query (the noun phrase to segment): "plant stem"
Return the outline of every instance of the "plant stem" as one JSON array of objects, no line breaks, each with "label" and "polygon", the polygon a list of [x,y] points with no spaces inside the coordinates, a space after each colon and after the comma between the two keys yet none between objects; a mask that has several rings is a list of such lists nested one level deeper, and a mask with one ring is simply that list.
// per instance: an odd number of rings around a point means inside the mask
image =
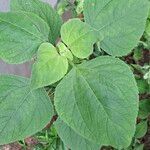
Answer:
[{"label": "plant stem", "polygon": [[73,68],[77,66],[69,59],[68,60],[69,63]]}]

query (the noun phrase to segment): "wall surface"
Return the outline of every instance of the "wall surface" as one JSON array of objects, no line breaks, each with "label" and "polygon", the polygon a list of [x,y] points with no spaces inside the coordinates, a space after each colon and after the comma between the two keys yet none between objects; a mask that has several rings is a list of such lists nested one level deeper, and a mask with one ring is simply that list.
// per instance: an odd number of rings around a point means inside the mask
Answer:
[{"label": "wall surface", "polygon": [[[20,65],[11,65],[7,64],[1,60],[0,61],[0,74],[12,74],[24,76],[28,76],[26,77],[30,76],[30,69],[31,71],[30,67],[30,65],[31,64],[27,63]],[[0,0],[0,12],[5,12],[9,11],[9,5],[11,0]],[[57,0],[42,0],[49,3],[53,6],[56,4]]]}]

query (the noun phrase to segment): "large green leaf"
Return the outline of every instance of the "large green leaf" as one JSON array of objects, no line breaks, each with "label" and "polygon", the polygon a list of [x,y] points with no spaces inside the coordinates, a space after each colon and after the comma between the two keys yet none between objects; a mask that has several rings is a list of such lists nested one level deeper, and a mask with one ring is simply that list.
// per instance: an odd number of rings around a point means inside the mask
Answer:
[{"label": "large green leaf", "polygon": [[0,78],[0,145],[12,142],[23,139],[34,134],[39,131],[50,121],[53,114],[53,110],[51,102],[43,88],[41,89],[31,91],[30,86],[30,80],[25,78],[9,75],[1,75]]},{"label": "large green leaf", "polygon": [[93,51],[93,45],[96,41],[96,39],[93,30],[90,26],[83,22],[78,19],[71,19],[62,26],[61,31],[61,37],[63,41],[70,49],[75,56],[79,58],[85,58],[89,56]]},{"label": "large green leaf", "polygon": [[68,75],[64,78],[56,88],[55,97],[55,104],[56,110],[61,119],[66,123],[78,133],[89,140],[101,145],[111,145],[119,149],[128,147],[134,134],[135,130],[136,119],[138,112],[138,91],[134,77],[131,71],[127,65],[123,62],[118,59],[111,57],[107,57],[99,57],[91,61],[82,64],[72,69]]},{"label": "large green leaf", "polygon": [[10,63],[19,63],[24,62],[31,59],[37,50],[40,44],[44,42],[48,41],[48,33],[49,29],[47,24],[39,17],[31,13],[22,12],[16,13],[12,13],[8,12],[10,13],[0,13],[0,58],[1,58]]},{"label": "large green leaf", "polygon": [[78,150],[99,150],[100,148],[100,146],[96,144],[94,144],[81,136],[78,134],[65,123],[60,119],[59,119],[55,122],[55,126],[57,130],[58,135],[60,136],[62,140],[65,144],[68,147],[72,149],[70,150],[76,150],[78,146]]},{"label": "large green leaf", "polygon": [[47,86],[54,83],[58,81],[67,73],[68,67],[68,61],[66,57],[59,55],[56,49],[52,44],[48,43],[43,43],[39,48],[37,56],[37,60],[33,66],[32,73],[32,77],[31,82],[33,89],[42,87]]},{"label": "large green leaf", "polygon": [[48,24],[50,28],[49,33],[49,38],[50,42],[54,44],[59,36],[60,34],[60,29],[62,24],[62,20],[55,10],[48,4],[40,1],[41,0],[11,0],[11,10],[14,11],[25,11],[34,13],[43,19]]},{"label": "large green leaf", "polygon": [[142,0],[85,0],[84,7],[84,14],[86,23],[89,23],[97,32],[98,35],[99,33],[99,39],[103,38],[103,40],[101,43],[101,47],[108,53],[115,56],[122,56],[128,54],[137,44],[144,31],[149,9],[149,4],[148,0],[140,1]]}]

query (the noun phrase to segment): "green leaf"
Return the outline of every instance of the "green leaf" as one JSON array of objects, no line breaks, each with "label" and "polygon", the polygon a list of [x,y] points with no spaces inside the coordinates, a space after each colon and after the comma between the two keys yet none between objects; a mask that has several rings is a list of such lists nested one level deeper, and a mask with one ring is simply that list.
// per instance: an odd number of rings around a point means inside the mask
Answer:
[{"label": "green leaf", "polygon": [[97,144],[102,145],[110,145],[118,149],[125,148],[129,146],[134,135],[135,131],[136,118],[138,113],[138,92],[133,74],[127,65],[118,59],[111,57],[107,57],[99,57],[91,61],[82,64],[78,66],[73,68],[64,78],[57,87],[55,93],[54,101],[56,110],[61,119],[74,130],[85,138]]},{"label": "green leaf", "polygon": [[60,119],[57,119],[56,123],[55,121],[55,126],[57,130],[58,135],[59,135],[67,147],[71,148],[71,150],[76,150],[78,145],[78,150],[99,150],[100,148],[100,146],[93,143],[84,138],[78,134],[65,123]]},{"label": "green leaf", "polygon": [[84,1],[85,0],[76,0],[77,4],[77,6],[76,11],[79,16],[83,11]]},{"label": "green leaf", "polygon": [[[146,72],[143,78],[147,81],[148,87],[147,92],[150,93],[150,70],[149,68],[148,72]],[[149,65],[149,67],[150,67],[150,66]]]},{"label": "green leaf", "polygon": [[146,99],[145,100],[141,100],[140,102],[139,109],[139,116],[138,114],[139,118],[144,119],[146,119],[150,114],[150,100]]},{"label": "green leaf", "polygon": [[145,31],[148,36],[150,36],[150,18],[149,20],[148,18],[146,27]]},{"label": "green leaf", "polygon": [[144,31],[147,17],[148,16],[149,8],[149,2],[146,0],[143,1],[139,0],[86,0],[84,4],[84,14],[86,23],[90,24],[97,32],[97,35],[98,33],[100,39],[103,38],[103,40],[100,45],[104,51],[105,50],[108,54],[115,56],[123,56],[129,53],[137,44]]},{"label": "green leaf", "polygon": [[141,60],[143,56],[142,49],[140,49],[139,47],[135,49],[134,52],[133,59],[136,61],[140,60],[140,58]]},{"label": "green leaf", "polygon": [[93,50],[93,45],[96,41],[96,39],[94,35],[94,31],[90,28],[90,26],[83,22],[78,19],[71,19],[62,26],[61,31],[61,37],[63,41],[68,47],[76,57],[81,58],[85,58],[92,54]]},{"label": "green leaf", "polygon": [[142,79],[136,79],[137,84],[140,95],[141,94],[148,92],[149,88],[149,86],[146,80]]},{"label": "green leaf", "polygon": [[66,12],[70,10],[69,1],[67,0],[58,0],[57,3],[57,4],[56,8],[59,15],[62,15]]},{"label": "green leaf", "polygon": [[60,43],[58,43],[57,47],[59,50],[59,52],[61,56],[65,56],[67,58],[72,61],[73,60],[73,56],[71,52],[69,50],[65,45],[65,43],[64,45],[61,41]]},{"label": "green leaf", "polygon": [[59,55],[56,49],[52,44],[48,43],[43,43],[39,48],[37,56],[37,60],[33,66],[32,70],[32,74],[31,85],[34,89],[42,87],[47,86],[54,83],[58,81],[67,73],[68,67],[68,61],[66,57],[62,56]]},{"label": "green leaf", "polygon": [[60,29],[62,24],[62,20],[55,10],[47,3],[42,2],[39,0],[11,0],[11,10],[14,11],[23,11],[30,12],[34,13],[40,17],[48,24],[50,28],[49,33],[49,38],[50,42],[54,44],[59,36],[60,34]]},{"label": "green leaf", "polygon": [[0,13],[0,58],[4,59],[6,62],[11,63],[21,63],[30,60],[36,52],[40,44],[44,42],[48,41],[48,33],[49,29],[47,25],[42,19],[35,15],[31,13],[21,12],[17,13],[15,12],[11,13],[10,12],[6,13]]},{"label": "green leaf", "polygon": [[53,114],[53,107],[49,98],[46,93],[44,89],[40,89],[32,91],[31,92],[30,85],[30,80],[26,78],[19,77],[11,75],[1,75],[0,78],[0,145],[13,142],[19,140],[21,140],[36,133],[37,132],[43,129],[45,125],[49,122]]},{"label": "green leaf", "polygon": [[148,128],[147,121],[141,121],[139,124],[138,123],[136,127],[135,138],[139,138],[143,137],[146,133]]},{"label": "green leaf", "polygon": [[[134,150],[144,150],[144,144],[142,144],[136,143],[135,148],[134,146]],[[131,148],[131,150],[132,150],[132,149]]]}]

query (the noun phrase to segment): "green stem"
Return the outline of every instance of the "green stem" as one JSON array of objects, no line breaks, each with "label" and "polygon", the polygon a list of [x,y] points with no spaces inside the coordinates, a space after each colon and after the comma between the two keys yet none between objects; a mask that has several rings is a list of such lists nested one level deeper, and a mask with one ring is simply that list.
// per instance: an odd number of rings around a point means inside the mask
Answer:
[{"label": "green stem", "polygon": [[69,63],[73,68],[77,66],[69,59],[68,60]]}]

